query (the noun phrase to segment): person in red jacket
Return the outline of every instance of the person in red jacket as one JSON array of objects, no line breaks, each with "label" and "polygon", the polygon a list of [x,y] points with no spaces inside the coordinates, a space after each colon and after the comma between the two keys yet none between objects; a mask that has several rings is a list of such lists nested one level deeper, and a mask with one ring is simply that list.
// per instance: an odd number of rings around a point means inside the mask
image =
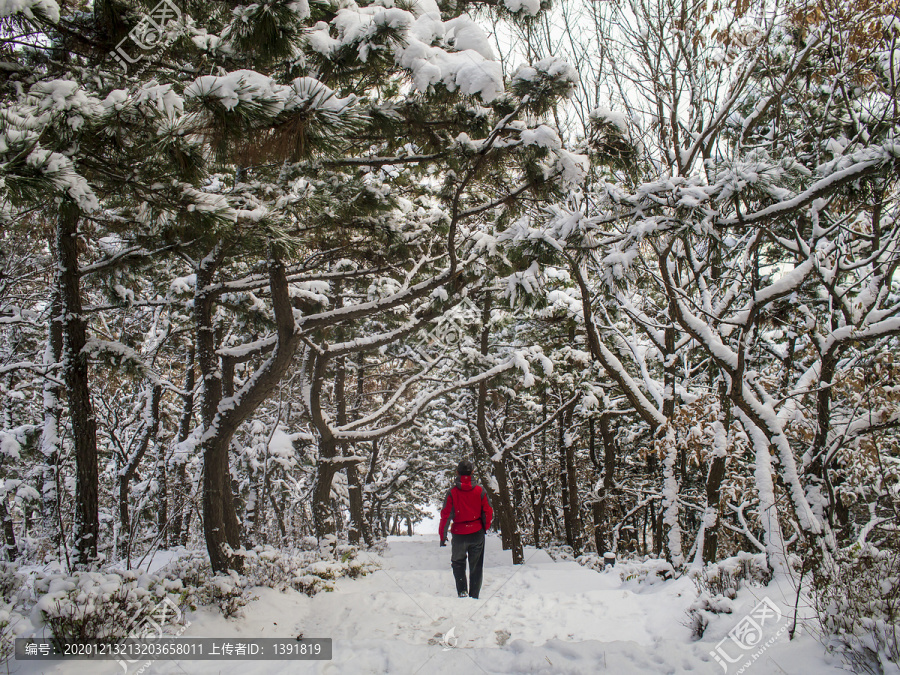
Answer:
[{"label": "person in red jacket", "polygon": [[[439,530],[441,546],[446,546],[447,528],[448,519],[454,521],[449,531],[452,533],[451,564],[459,598],[467,597],[478,598],[481,589],[485,539],[485,533],[490,528],[493,512],[484,487],[472,485],[473,463],[464,459],[457,467],[457,480],[455,485],[449,490],[442,509]],[[465,571],[467,557],[469,569],[468,586]]]}]

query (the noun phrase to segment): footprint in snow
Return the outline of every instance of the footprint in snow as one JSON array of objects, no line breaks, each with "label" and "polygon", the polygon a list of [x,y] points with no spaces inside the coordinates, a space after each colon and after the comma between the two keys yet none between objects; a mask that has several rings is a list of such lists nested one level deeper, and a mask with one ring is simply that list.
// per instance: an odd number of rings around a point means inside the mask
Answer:
[{"label": "footprint in snow", "polygon": [[503,647],[507,643],[511,636],[509,632],[505,630],[495,630],[496,641],[499,647]]}]

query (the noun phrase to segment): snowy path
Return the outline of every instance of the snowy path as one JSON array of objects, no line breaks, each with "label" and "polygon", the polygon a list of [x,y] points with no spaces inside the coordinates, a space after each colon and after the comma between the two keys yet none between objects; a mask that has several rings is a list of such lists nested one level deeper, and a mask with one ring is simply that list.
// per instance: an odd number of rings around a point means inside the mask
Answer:
[{"label": "snowy path", "polygon": [[[639,595],[621,588],[618,574],[599,574],[572,562],[555,562],[542,550],[526,549],[526,565],[515,567],[495,536],[487,539],[484,582],[480,600],[457,598],[449,565],[450,547],[439,548],[437,535],[390,538],[382,569],[362,579],[340,582],[336,591],[309,598],[260,589],[260,601],[247,609],[242,635],[294,635],[301,631],[306,637],[330,637],[334,640],[332,662],[306,663],[271,662],[259,672],[379,673],[478,673],[480,668],[489,673],[590,673],[606,669],[613,673],[718,672],[711,664],[699,660],[705,649],[692,649],[688,629],[670,617],[684,617],[684,608],[693,600],[693,584],[687,580],[650,589]],[[222,635],[236,625],[216,617],[206,625],[193,625],[187,634]],[[222,670],[220,661],[216,669],[185,669],[189,672],[243,672],[242,666]]]},{"label": "snowy path", "polygon": [[[722,669],[708,654],[718,640],[737,622],[740,615],[724,616],[716,631],[700,642],[691,642],[685,610],[695,597],[694,584],[686,578],[648,586],[621,582],[617,572],[598,573],[571,562],[554,562],[543,550],[526,549],[526,565],[515,567],[495,536],[487,539],[484,583],[480,600],[457,598],[449,566],[449,548],[439,548],[436,534],[391,538],[380,570],[359,580],[341,580],[335,591],[310,598],[295,592],[280,593],[263,587],[254,591],[258,599],[246,607],[242,619],[226,620],[213,609],[195,614],[185,636],[250,637],[332,637],[333,660],[316,662],[290,661],[156,661],[147,673],[271,675],[283,673],[413,674],[466,673],[723,673]],[[777,643],[747,673],[778,673],[841,672],[823,662],[819,645],[807,635],[801,641]],[[89,674],[123,672],[113,664],[68,663],[32,670],[26,672]]]}]

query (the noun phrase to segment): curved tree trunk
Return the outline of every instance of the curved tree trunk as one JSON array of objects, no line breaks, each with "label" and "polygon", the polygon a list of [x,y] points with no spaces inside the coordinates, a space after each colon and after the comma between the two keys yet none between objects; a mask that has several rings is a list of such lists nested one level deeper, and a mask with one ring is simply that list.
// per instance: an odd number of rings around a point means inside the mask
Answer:
[{"label": "curved tree trunk", "polygon": [[212,319],[213,300],[216,296],[211,284],[222,259],[218,245],[198,266],[195,296],[195,320],[197,331],[197,360],[202,378],[201,418],[203,431],[201,444],[204,460],[203,495],[204,518],[203,523],[210,560],[214,571],[242,570],[242,559],[233,552],[240,546],[241,528],[236,513],[229,464],[229,448],[235,431],[268,397],[290,365],[300,341],[300,333],[296,328],[284,265],[271,250],[268,262],[269,281],[276,324],[276,341],[272,352],[237,393],[223,400],[223,373],[227,372],[216,352],[216,341]]},{"label": "curved tree trunk", "polygon": [[203,528],[212,570],[216,572],[241,568],[241,561],[230,552],[240,546],[240,537],[235,535],[239,530],[231,492],[228,452],[232,431],[222,428],[221,421],[216,419],[223,392],[222,371],[216,349],[216,338],[213,323],[213,305],[215,297],[209,290],[222,259],[218,245],[197,267],[194,309],[196,330],[196,357],[201,376],[201,419],[204,432],[201,444],[204,463],[203,480]]}]

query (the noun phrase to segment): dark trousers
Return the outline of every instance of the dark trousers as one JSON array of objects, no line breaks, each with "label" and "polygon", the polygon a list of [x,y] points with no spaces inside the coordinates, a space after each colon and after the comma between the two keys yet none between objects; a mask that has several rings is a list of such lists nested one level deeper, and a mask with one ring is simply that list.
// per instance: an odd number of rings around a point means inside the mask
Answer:
[{"label": "dark trousers", "polygon": [[[479,598],[482,580],[485,538],[485,532],[482,530],[475,533],[463,535],[453,534],[451,544],[451,566],[456,583],[458,594],[466,591],[471,598]],[[467,584],[465,567],[467,557],[469,568],[469,579]]]}]

